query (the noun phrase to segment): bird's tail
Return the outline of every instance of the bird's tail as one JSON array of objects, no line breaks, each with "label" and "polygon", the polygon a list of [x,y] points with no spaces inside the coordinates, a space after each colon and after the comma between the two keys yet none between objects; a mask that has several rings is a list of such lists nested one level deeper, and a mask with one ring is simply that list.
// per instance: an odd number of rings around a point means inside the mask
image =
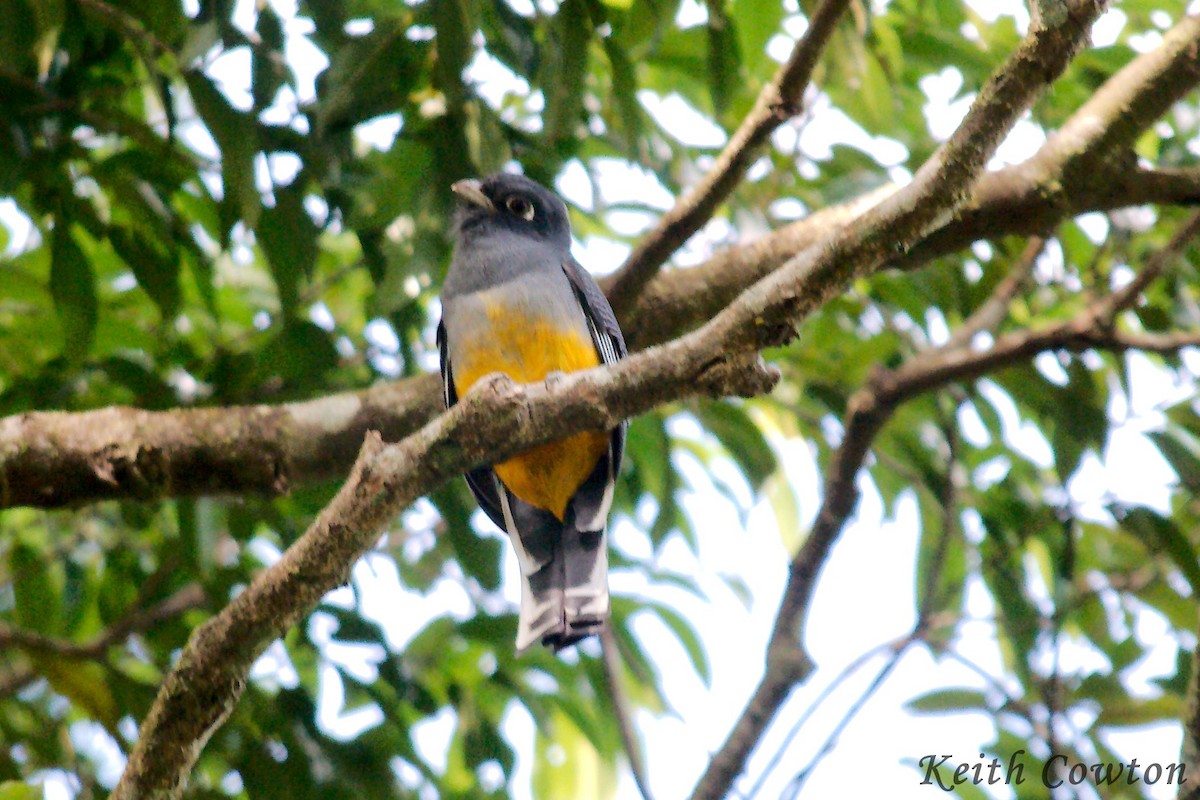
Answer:
[{"label": "bird's tail", "polygon": [[555,544],[551,558],[529,574],[522,570],[522,590],[517,641],[517,652],[523,652],[539,642],[558,651],[600,631],[609,615],[609,598],[607,582],[607,554],[606,531],[579,531],[570,520],[564,525],[560,536]]}]

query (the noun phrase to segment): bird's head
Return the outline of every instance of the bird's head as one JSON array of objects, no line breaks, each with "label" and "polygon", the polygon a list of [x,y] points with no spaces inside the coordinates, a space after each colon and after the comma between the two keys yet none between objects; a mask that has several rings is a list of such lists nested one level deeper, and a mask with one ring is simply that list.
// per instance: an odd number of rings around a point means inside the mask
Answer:
[{"label": "bird's head", "polygon": [[457,181],[451,188],[461,201],[457,219],[457,228],[460,239],[473,238],[486,233],[505,231],[534,237],[570,249],[570,229],[566,206],[557,195],[529,178],[511,173],[497,173],[481,180],[471,179]]}]

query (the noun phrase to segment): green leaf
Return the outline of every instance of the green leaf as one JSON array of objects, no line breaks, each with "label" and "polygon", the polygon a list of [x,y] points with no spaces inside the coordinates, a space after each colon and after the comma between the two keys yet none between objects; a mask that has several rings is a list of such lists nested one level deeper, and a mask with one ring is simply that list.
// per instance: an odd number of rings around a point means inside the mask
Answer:
[{"label": "green leaf", "polygon": [[952,713],[975,710],[987,711],[989,707],[984,692],[972,689],[940,689],[925,693],[908,701],[905,705],[909,710],[925,713]]},{"label": "green leaf", "polygon": [[711,686],[712,677],[711,666],[707,652],[694,627],[686,618],[675,609],[665,604],[651,601],[646,601],[644,607],[656,614],[673,633],[683,646],[694,668],[706,686]]},{"label": "green leaf", "polygon": [[43,800],[44,795],[41,787],[35,786],[13,781],[6,781],[0,784],[0,800]]},{"label": "green leaf", "polygon": [[55,306],[64,334],[64,349],[68,358],[74,361],[80,360],[86,356],[92,342],[98,318],[98,306],[94,276],[91,266],[73,237],[66,222],[61,220],[53,231],[50,277],[50,287]]},{"label": "green leaf", "polygon": [[338,355],[329,334],[309,321],[287,323],[281,332],[262,350],[259,365],[259,377],[267,383],[281,378],[289,388],[297,392],[309,387],[321,385],[326,373],[338,364]]},{"label": "green leaf", "polygon": [[612,100],[617,111],[618,131],[622,134],[627,155],[636,160],[639,155],[638,144],[642,137],[644,129],[644,112],[636,97],[637,83],[634,66],[625,50],[620,46],[616,38],[610,36],[602,40],[605,52],[609,60],[612,85]]},{"label": "green leaf", "polygon": [[592,744],[563,711],[556,710],[552,715],[550,731],[537,730],[532,786],[532,794],[540,800],[609,800],[616,797],[616,777],[615,762],[603,760]]},{"label": "green leaf", "polygon": [[407,11],[377,18],[372,32],[345,41],[332,53],[330,66],[320,77],[318,84],[318,101],[315,111],[316,129],[323,133],[344,130],[358,123],[403,108],[420,81],[429,79],[426,64],[430,48],[430,42],[410,40],[407,36],[411,20]]},{"label": "green leaf", "polygon": [[252,117],[234,108],[205,73],[193,70],[186,73],[185,78],[192,99],[197,111],[210,131],[221,152],[224,199],[222,203],[223,228],[222,235],[227,236],[234,223],[240,219],[252,228],[256,223],[262,206],[255,182],[254,159],[258,149],[257,127]]},{"label": "green leaf", "polygon": [[763,491],[772,509],[781,539],[787,552],[794,556],[798,551],[803,542],[805,532],[802,528],[799,502],[795,487],[783,471],[779,470],[764,482]]},{"label": "green leaf", "polygon": [[159,308],[164,319],[169,320],[176,316],[181,300],[178,254],[172,252],[159,241],[153,240],[131,229],[121,226],[114,226],[109,231],[109,238],[114,248],[132,271],[139,284]]},{"label": "green leaf", "polygon": [[1102,726],[1123,727],[1142,726],[1179,719],[1184,710],[1184,702],[1181,696],[1167,695],[1150,699],[1143,699],[1113,694],[1101,705],[1098,716],[1094,724]]},{"label": "green leaf", "polygon": [[1181,482],[1192,495],[1200,494],[1200,438],[1184,427],[1169,423],[1163,431],[1151,432],[1147,434],[1155,443],[1162,454],[1179,477]]},{"label": "green leaf", "polygon": [[317,254],[317,228],[303,206],[303,190],[298,179],[293,185],[275,191],[275,206],[263,211],[256,230],[259,243],[266,255],[279,295],[282,312],[287,319],[293,319],[302,310],[297,308],[301,280],[311,275]]},{"label": "green leaf", "polygon": [[116,731],[122,710],[112,690],[105,669],[97,662],[69,660],[50,654],[38,653],[31,657],[37,670],[57,693],[69,699],[75,707],[79,708],[105,727],[115,739],[119,736]]},{"label": "green leaf", "polygon": [[1150,509],[1140,507],[1126,510],[1113,509],[1113,513],[1120,521],[1121,526],[1135,535],[1149,548],[1165,552],[1180,570],[1190,585],[1193,597],[1200,597],[1200,563],[1197,559],[1196,549],[1171,518],[1165,517]]},{"label": "green leaf", "polygon": [[698,404],[696,414],[702,425],[717,438],[742,471],[754,492],[758,492],[764,483],[778,468],[778,461],[774,452],[760,429],[747,414],[745,405],[731,402],[713,402],[705,401]]},{"label": "green leaf", "polygon": [[775,64],[767,53],[767,43],[775,36],[782,32],[784,19],[787,14],[785,3],[774,0],[767,2],[760,0],[733,0],[732,11],[729,15],[734,22],[738,41],[738,50],[746,72],[753,84],[752,89],[757,92],[758,85],[771,79]]},{"label": "green leaf", "polygon": [[739,42],[734,21],[730,16],[724,0],[717,0],[706,5],[710,16],[706,28],[708,39],[708,80],[714,108],[718,116],[723,115],[740,84],[739,77],[741,58]]},{"label": "green leaf", "polygon": [[583,0],[563,0],[550,25],[548,40],[543,47],[543,61],[540,68],[539,81],[545,97],[545,110],[543,114],[544,138],[551,148],[560,149],[566,140],[574,138],[575,127],[581,122],[583,107],[583,89],[588,67],[588,52],[592,32],[589,16]]}]

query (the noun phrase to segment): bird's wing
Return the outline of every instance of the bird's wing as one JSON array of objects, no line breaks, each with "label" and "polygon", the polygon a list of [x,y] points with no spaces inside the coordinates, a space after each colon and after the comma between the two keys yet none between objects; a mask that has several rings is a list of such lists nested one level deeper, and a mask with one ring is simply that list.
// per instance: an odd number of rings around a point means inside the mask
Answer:
[{"label": "bird's wing", "polygon": [[[623,335],[607,298],[591,276],[577,261],[569,255],[562,266],[575,292],[588,323],[592,338],[602,363],[611,364],[625,357],[627,350]],[[623,421],[611,432],[609,451],[578,491],[572,502],[576,513],[576,523],[580,530],[591,531],[603,529],[611,505],[614,485],[623,457],[628,421]]]},{"label": "bird's wing", "polygon": [[[500,529],[507,531],[502,505],[493,471],[486,466],[465,472],[467,483],[479,506]],[[454,384],[452,367],[446,335],[444,321],[439,321],[437,329],[437,341],[439,350],[442,387],[444,404],[447,410],[456,404],[458,399]]]}]

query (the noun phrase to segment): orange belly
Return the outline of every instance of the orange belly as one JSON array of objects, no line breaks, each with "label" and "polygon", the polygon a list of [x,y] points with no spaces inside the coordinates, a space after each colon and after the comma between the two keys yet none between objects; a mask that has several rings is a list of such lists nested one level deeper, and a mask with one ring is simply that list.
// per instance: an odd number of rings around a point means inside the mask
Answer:
[{"label": "orange belly", "polygon": [[[488,373],[503,372],[522,384],[539,381],[552,372],[570,372],[597,366],[599,359],[590,337],[581,331],[557,329],[544,322],[514,318],[501,307],[488,304],[486,308],[491,336],[485,341],[477,341],[467,348],[460,348],[454,364],[455,391],[461,396],[476,382]],[[550,511],[560,520],[564,519],[567,504],[594,468],[607,447],[608,434],[597,432],[584,432],[528,450],[494,466],[495,473],[511,492],[526,503]]]}]

